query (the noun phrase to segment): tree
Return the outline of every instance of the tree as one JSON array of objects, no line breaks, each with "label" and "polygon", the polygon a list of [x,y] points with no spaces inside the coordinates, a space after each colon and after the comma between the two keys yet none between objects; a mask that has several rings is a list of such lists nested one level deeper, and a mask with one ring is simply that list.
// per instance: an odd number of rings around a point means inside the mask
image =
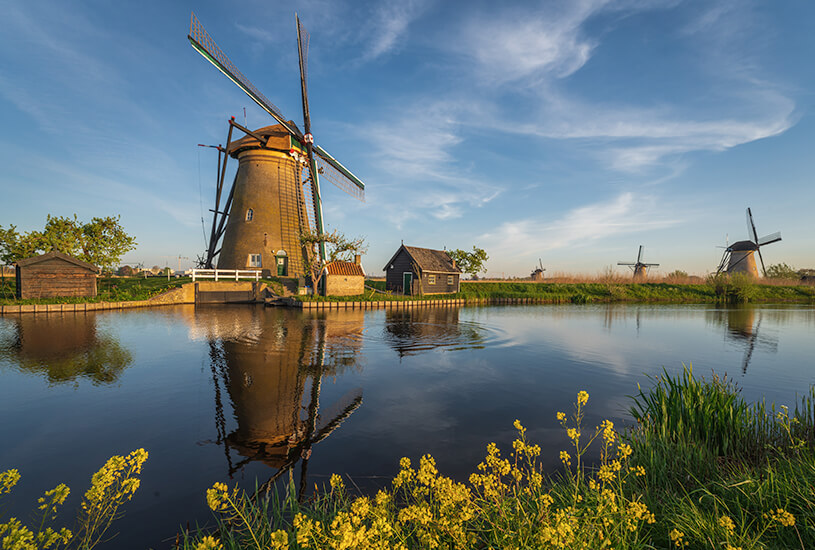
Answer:
[{"label": "tree", "polygon": [[453,259],[458,267],[465,273],[474,278],[478,273],[487,271],[484,264],[489,258],[484,249],[473,246],[473,252],[468,252],[458,249],[450,251],[449,254]]},{"label": "tree", "polygon": [[73,218],[63,217],[54,217],[48,215],[44,230],[20,234],[12,224],[7,230],[0,225],[0,260],[7,264],[35,255],[56,250],[98,266],[104,271],[111,271],[125,253],[134,249],[137,244],[134,237],[127,234],[119,223],[120,217],[95,217],[86,223],[80,222],[75,214]]},{"label": "tree", "polygon": [[766,278],[783,279],[798,279],[801,277],[796,269],[784,263],[770,265],[766,269]]},{"label": "tree", "polygon": [[[364,254],[367,250],[364,237],[349,238],[335,230],[333,232],[320,234],[315,231],[306,230],[300,234],[300,243],[306,250],[305,269],[311,279],[315,292],[321,280],[325,265],[335,261],[353,261],[355,255]],[[325,243],[327,257],[324,265],[318,252],[320,243]]]}]

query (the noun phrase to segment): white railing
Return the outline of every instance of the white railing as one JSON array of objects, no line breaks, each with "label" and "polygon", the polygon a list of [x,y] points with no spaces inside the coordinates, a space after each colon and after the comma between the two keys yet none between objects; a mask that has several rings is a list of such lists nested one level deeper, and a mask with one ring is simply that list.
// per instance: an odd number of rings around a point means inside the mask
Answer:
[{"label": "white railing", "polygon": [[258,270],[237,270],[215,269],[191,269],[192,282],[198,279],[214,279],[214,281],[225,280],[251,279],[259,282],[261,272]]}]

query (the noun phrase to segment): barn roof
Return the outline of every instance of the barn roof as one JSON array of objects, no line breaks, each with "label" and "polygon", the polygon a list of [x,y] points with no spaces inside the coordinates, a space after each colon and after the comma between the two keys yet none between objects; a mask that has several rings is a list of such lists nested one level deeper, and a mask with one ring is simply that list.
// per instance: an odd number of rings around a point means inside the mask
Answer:
[{"label": "barn roof", "polygon": [[32,257],[17,261],[16,266],[23,267],[35,264],[52,259],[58,259],[73,264],[91,271],[98,272],[98,268],[92,264],[85,262],[74,257],[55,250],[42,255]]},{"label": "barn roof", "polygon": [[360,265],[353,262],[339,261],[334,261],[326,265],[325,268],[328,275],[359,276],[365,277],[365,274]]},{"label": "barn roof", "polygon": [[412,258],[422,271],[428,272],[445,273],[461,273],[460,267],[456,266],[453,260],[447,252],[438,250],[410,246],[402,245],[386,265],[383,269],[385,271],[403,249]]}]

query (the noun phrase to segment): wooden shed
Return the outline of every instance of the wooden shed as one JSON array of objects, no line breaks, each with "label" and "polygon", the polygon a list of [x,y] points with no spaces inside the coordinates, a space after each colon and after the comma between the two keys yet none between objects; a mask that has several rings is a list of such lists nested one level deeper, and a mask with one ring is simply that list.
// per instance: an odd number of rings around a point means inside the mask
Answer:
[{"label": "wooden shed", "polygon": [[364,283],[365,275],[357,255],[356,262],[336,261],[327,264],[324,269],[325,291],[325,296],[356,296],[364,293]]},{"label": "wooden shed", "polygon": [[450,255],[445,251],[401,245],[395,254],[384,268],[386,275],[386,290],[401,292],[407,295],[424,294],[457,293],[460,287],[460,280],[461,272]]},{"label": "wooden shed", "polygon": [[60,252],[53,251],[42,255],[21,260],[16,263],[16,295],[17,299],[44,298],[62,296],[93,297],[97,295],[96,277],[99,270],[96,266]]}]

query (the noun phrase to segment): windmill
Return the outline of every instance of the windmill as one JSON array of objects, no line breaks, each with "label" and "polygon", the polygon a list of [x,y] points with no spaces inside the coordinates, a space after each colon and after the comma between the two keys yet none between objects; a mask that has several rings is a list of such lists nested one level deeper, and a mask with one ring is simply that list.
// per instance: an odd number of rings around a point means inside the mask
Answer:
[{"label": "windmill", "polygon": [[644,246],[640,244],[637,261],[633,263],[631,262],[618,262],[618,265],[622,265],[631,267],[634,274],[633,276],[634,280],[644,280],[647,276],[648,268],[660,266],[658,263],[643,263]]},{"label": "windmill", "polygon": [[762,272],[766,278],[766,272],[760,247],[777,242],[782,240],[780,231],[758,238],[750,207],[746,209],[748,234],[750,239],[736,242],[726,247],[717,270],[717,274],[722,272],[731,273],[743,273],[753,277],[758,277],[758,273],[754,253],[757,252],[762,266]]},{"label": "windmill", "polygon": [[532,281],[542,281],[544,278],[545,267],[544,269],[542,265],[542,261],[539,257],[539,268],[537,265],[531,274]]},{"label": "windmill", "polygon": [[[299,276],[305,274],[305,260],[316,252],[324,264],[326,256],[325,243],[320,243],[317,251],[304,249],[300,243],[300,234],[311,231],[324,235],[324,227],[319,175],[323,175],[338,187],[363,201],[365,184],[313,140],[307,90],[307,61],[309,35],[296,16],[304,132],[280,112],[232,63],[203,28],[193,13],[188,39],[195,49],[242,90],[278,123],[252,131],[230,118],[225,148],[218,145],[218,175],[213,217],[207,250],[201,261],[205,268],[213,268],[216,256],[218,268],[269,270],[280,276]],[[226,192],[224,185],[228,157],[237,158],[239,165],[234,181]],[[233,141],[234,128],[243,133],[243,138]]]}]

